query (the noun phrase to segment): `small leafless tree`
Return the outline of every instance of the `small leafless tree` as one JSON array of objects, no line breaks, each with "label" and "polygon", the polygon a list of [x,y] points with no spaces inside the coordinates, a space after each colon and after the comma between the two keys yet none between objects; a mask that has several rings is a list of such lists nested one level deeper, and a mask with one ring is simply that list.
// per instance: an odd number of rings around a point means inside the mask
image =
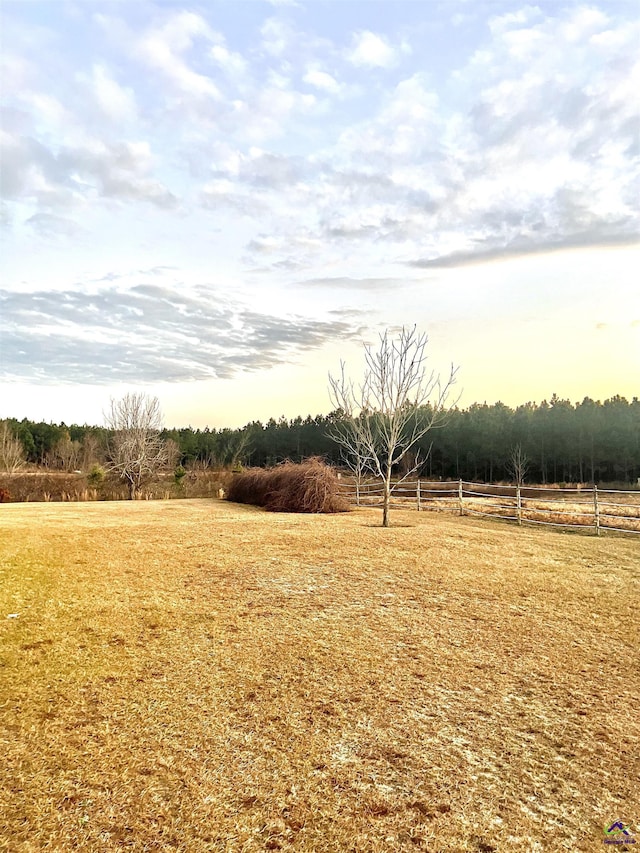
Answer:
[{"label": "small leafless tree", "polygon": [[158,399],[141,393],[129,393],[119,400],[111,400],[110,409],[104,416],[108,431],[106,469],[114,473],[128,486],[130,499],[134,499],[139,496],[145,483],[159,472],[168,469],[172,463],[172,448],[159,436],[162,425],[162,417]]},{"label": "small leafless tree", "polygon": [[181,458],[181,452],[178,443],[172,439],[168,439],[165,441],[166,449],[166,467],[170,470],[176,468]]},{"label": "small leafless tree", "polygon": [[0,470],[10,473],[14,473],[25,465],[25,461],[24,449],[20,440],[14,433],[9,423],[5,420],[0,423]]},{"label": "small leafless tree", "polygon": [[521,445],[517,443],[511,450],[508,462],[508,469],[512,476],[518,486],[522,486],[529,466],[529,460]]},{"label": "small leafless tree", "polygon": [[93,433],[87,433],[83,436],[81,459],[80,465],[83,471],[89,471],[92,466],[102,461],[103,457],[103,453],[98,438]]},{"label": "small leafless tree", "polygon": [[81,445],[79,441],[72,441],[69,435],[67,435],[59,440],[54,447],[51,455],[52,461],[51,467],[56,467],[66,472],[74,471],[78,469],[80,463]]},{"label": "small leafless tree", "polygon": [[383,482],[383,527],[389,527],[392,470],[413,450],[417,451],[411,465],[406,466],[401,482],[417,470],[425,461],[418,452],[417,445],[431,429],[443,425],[449,408],[451,391],[456,379],[457,368],[452,367],[446,381],[426,369],[428,336],[403,326],[397,338],[391,338],[388,330],[381,335],[378,349],[365,345],[365,369],[362,384],[356,385],[346,377],[344,361],[338,377],[329,376],[329,391],[332,402],[342,413],[332,427],[331,434],[346,453],[360,469],[369,471]]},{"label": "small leafless tree", "polygon": [[351,440],[347,444],[341,439],[346,436],[347,430],[342,423],[333,427],[330,431],[330,435],[341,444],[341,458],[343,463],[353,474],[356,490],[356,504],[360,506],[360,500],[362,488],[367,473],[370,473],[370,468],[367,464],[368,455],[365,448],[357,435],[351,436]]}]

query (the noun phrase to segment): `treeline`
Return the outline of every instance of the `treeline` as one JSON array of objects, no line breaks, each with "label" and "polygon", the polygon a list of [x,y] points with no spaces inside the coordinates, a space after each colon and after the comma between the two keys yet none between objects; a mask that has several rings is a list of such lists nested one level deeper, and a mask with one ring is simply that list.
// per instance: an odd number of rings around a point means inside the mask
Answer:
[{"label": "treeline", "polygon": [[[512,459],[515,448],[519,448],[526,459],[526,481],[539,483],[600,482],[636,483],[640,473],[640,400],[635,396],[631,402],[619,396],[600,402],[586,398],[578,405],[554,396],[548,402],[523,404],[514,409],[502,404],[474,404],[467,408],[452,410],[445,426],[429,432],[418,451],[425,460],[419,473],[424,478],[457,478],[488,482],[513,480]],[[162,437],[176,442],[177,456],[185,468],[223,468],[243,465],[265,467],[288,459],[295,462],[311,456],[323,456],[331,463],[341,465],[340,449],[330,437],[331,427],[342,415],[337,411],[326,415],[253,422],[239,429],[198,429],[188,428],[163,430]],[[54,470],[88,470],[92,464],[101,462],[107,431],[99,427],[43,423],[10,419],[6,422],[21,442],[27,462]]]}]

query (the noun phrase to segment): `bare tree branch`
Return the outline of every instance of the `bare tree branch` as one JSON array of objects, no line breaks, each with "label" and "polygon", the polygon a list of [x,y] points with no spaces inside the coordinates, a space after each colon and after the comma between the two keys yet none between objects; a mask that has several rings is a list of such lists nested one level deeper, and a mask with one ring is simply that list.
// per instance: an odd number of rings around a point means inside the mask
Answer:
[{"label": "bare tree branch", "polygon": [[19,438],[15,435],[7,420],[0,422],[0,470],[10,473],[14,473],[25,465],[25,457],[23,445]]}]

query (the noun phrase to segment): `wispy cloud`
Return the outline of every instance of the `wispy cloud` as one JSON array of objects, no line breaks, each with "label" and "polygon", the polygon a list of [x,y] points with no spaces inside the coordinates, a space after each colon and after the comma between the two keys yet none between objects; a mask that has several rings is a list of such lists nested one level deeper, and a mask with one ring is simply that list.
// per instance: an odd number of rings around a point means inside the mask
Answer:
[{"label": "wispy cloud", "polygon": [[421,269],[445,269],[505,259],[577,248],[640,245],[640,234],[633,229],[625,233],[606,233],[606,228],[599,231],[589,231],[575,234],[558,239],[548,235],[546,240],[516,240],[509,244],[496,246],[492,248],[479,246],[472,250],[457,252],[431,259],[418,259],[408,262],[409,266]]},{"label": "wispy cloud", "polygon": [[69,238],[76,238],[83,233],[83,229],[73,220],[63,217],[51,214],[41,213],[37,213],[28,218],[26,222],[39,236],[56,238],[60,237]]},{"label": "wispy cloud", "polygon": [[318,287],[333,288],[351,290],[360,290],[369,291],[382,290],[386,291],[406,287],[407,283],[405,279],[395,278],[361,278],[339,277],[327,277],[323,278],[306,279],[299,283],[303,286],[308,285]]},{"label": "wispy cloud", "polygon": [[[24,379],[35,377],[44,382],[86,382],[99,384],[140,380],[178,382],[201,378],[229,378],[242,371],[254,371],[285,363],[300,353],[355,335],[356,330],[349,318],[324,320],[292,315],[276,316],[258,312],[222,296],[215,288],[198,286],[187,295],[180,286],[167,287],[160,284],[139,284],[127,289],[101,288],[92,292],[73,290],[54,292],[44,290],[22,293],[0,290],[0,327],[3,343],[3,369],[9,377]],[[163,274],[152,270],[151,277]]]}]

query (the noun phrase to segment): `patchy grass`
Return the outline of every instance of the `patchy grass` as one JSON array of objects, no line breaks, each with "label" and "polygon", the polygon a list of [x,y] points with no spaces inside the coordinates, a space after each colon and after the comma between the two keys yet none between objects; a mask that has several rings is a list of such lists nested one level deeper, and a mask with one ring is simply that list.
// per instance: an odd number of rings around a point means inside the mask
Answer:
[{"label": "patchy grass", "polygon": [[411,511],[394,511],[389,530],[378,528],[379,512],[364,509],[340,516],[275,515],[223,502],[182,501],[155,503],[4,505],[0,511],[0,719],[3,759],[0,768],[0,849],[11,851],[252,851],[497,851],[598,850],[605,821],[621,818],[640,831],[638,668],[640,550],[636,541],[581,536]]}]

